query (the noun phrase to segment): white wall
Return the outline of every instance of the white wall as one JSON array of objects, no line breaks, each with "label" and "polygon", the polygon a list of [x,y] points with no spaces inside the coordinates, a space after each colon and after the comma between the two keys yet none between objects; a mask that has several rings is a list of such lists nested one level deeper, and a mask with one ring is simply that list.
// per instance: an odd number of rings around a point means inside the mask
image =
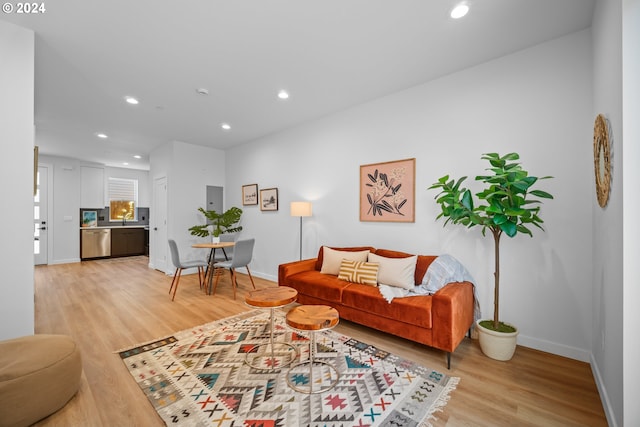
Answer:
[{"label": "white wall", "polygon": [[[619,425],[640,425],[640,406],[637,401],[640,394],[640,364],[640,342],[637,331],[640,324],[640,312],[638,308],[640,301],[640,262],[640,228],[637,218],[640,207],[638,192],[640,185],[640,170],[637,166],[640,162],[640,96],[640,0],[623,0],[623,19],[622,23],[623,33],[623,64],[622,68],[623,78],[623,140],[624,150],[623,165],[624,197],[623,220],[624,251],[623,326],[623,359],[624,373],[623,377],[624,415]],[[615,396],[617,402],[619,396]]]},{"label": "white wall", "polygon": [[[228,192],[225,186],[226,156],[224,151],[190,144],[178,141],[174,141],[158,148],[150,155],[150,175],[152,180],[165,176],[167,180],[167,238],[176,240],[181,257],[185,259],[204,258],[203,250],[190,248],[192,244],[204,240],[190,235],[188,230],[191,226],[205,223],[204,217],[198,211],[199,207],[206,208],[206,186],[220,186],[225,187],[224,192]],[[150,249],[155,251],[158,246],[154,240],[150,242]],[[152,209],[151,217],[153,222],[154,213]],[[173,273],[173,267],[166,270]],[[154,239],[152,232],[150,237]]]},{"label": "white wall", "polygon": [[[258,207],[245,207],[244,232],[257,238],[252,270],[266,278],[277,279],[277,264],[298,259],[298,218],[289,217],[289,202],[302,199],[314,201],[314,217],[304,219],[304,257],[314,257],[320,245],[368,245],[424,254],[450,253],[462,261],[476,279],[483,313],[492,314],[493,240],[482,237],[480,231],[453,227],[445,228],[435,220],[439,210],[433,199],[436,193],[426,189],[443,174],[476,176],[488,165],[480,160],[481,153],[519,151],[524,165],[534,176],[555,175],[541,187],[557,197],[543,206],[542,214],[547,232],[502,241],[502,318],[521,327],[520,344],[588,361],[592,342],[591,325],[591,272],[583,267],[591,258],[592,177],[592,114],[590,32],[583,31],[286,131],[227,151],[227,204],[241,206],[240,191],[243,184],[258,183],[260,188],[279,187],[280,211],[261,213]],[[359,165],[416,157],[416,222],[412,224],[359,222],[358,210]]]},{"label": "white wall", "polygon": [[2,219],[0,226],[0,270],[3,276],[0,285],[0,340],[34,334],[34,317],[33,216],[24,213],[33,213],[34,133],[34,32],[0,21],[0,57],[2,61],[0,68],[0,114],[2,121],[0,128],[0,157],[4,160],[0,173],[0,198],[3,202]]},{"label": "white wall", "polygon": [[592,232],[593,238],[592,273],[593,288],[592,327],[592,369],[597,380],[604,405],[611,425],[622,425],[623,398],[623,330],[620,326],[623,322],[623,162],[622,125],[623,121],[622,98],[622,65],[621,0],[599,0],[596,6],[592,28],[593,60],[593,102],[592,121],[599,114],[605,114],[610,124],[610,135],[612,147],[612,177],[610,197],[606,208],[600,207],[595,196],[595,175],[593,171],[588,182],[593,194],[591,208],[593,216]]}]

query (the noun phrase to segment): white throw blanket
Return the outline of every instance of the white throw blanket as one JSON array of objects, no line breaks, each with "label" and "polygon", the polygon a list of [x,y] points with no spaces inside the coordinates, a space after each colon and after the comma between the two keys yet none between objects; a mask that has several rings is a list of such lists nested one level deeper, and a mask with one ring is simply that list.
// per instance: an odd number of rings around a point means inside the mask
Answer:
[{"label": "white throw blanket", "polygon": [[390,304],[394,298],[398,298],[422,295],[432,295],[448,283],[468,281],[473,284],[474,304],[474,319],[478,320],[481,316],[480,308],[476,292],[475,282],[473,278],[462,264],[451,255],[444,254],[436,258],[430,265],[425,274],[421,284],[410,290],[392,286],[381,284],[378,287],[381,294]]}]

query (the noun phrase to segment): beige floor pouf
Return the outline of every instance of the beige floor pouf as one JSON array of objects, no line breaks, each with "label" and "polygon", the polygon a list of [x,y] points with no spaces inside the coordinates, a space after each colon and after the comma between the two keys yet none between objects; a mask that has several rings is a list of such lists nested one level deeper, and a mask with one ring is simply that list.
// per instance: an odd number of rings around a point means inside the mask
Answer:
[{"label": "beige floor pouf", "polygon": [[62,408],[75,394],[78,390],[82,368],[79,348],[69,336],[39,334],[0,342],[0,427],[11,426],[28,426]]}]

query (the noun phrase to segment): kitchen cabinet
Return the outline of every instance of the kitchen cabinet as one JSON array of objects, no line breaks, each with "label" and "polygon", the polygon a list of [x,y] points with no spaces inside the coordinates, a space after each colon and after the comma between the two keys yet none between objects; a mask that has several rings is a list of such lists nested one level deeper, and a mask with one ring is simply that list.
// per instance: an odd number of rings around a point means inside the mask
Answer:
[{"label": "kitchen cabinet", "polygon": [[81,189],[80,208],[102,208],[106,207],[104,193],[105,188],[104,173],[104,168],[85,166],[80,167],[81,176],[80,185]]},{"label": "kitchen cabinet", "polygon": [[123,228],[111,228],[111,257],[121,256],[144,255],[145,253],[145,228],[132,227],[130,228],[125,227]]}]

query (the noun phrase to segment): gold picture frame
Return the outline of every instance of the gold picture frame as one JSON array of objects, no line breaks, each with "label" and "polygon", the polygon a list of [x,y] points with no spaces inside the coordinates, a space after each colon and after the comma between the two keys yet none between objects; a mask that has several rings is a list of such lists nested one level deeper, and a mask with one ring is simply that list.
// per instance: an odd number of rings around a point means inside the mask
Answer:
[{"label": "gold picture frame", "polygon": [[360,221],[381,222],[415,222],[415,158],[364,165],[360,166]]}]

